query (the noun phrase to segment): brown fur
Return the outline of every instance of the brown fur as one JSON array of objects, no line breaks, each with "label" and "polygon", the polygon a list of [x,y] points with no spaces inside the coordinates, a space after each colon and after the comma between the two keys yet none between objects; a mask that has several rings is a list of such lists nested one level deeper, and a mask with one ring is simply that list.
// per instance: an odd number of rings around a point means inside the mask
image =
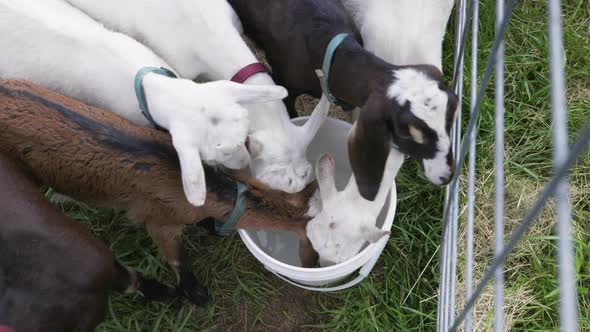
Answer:
[{"label": "brown fur", "polygon": [[208,217],[223,219],[229,215],[235,200],[235,178],[247,183],[247,210],[237,226],[243,228],[271,228],[295,231],[305,243],[305,226],[309,218],[303,217],[308,208],[307,202],[314,190],[315,183],[299,194],[288,194],[272,190],[242,173],[231,172],[233,179],[219,170],[205,167],[207,186],[206,205],[197,208],[189,204],[183,193],[177,157],[167,134],[151,129],[137,126],[112,113],[86,105],[80,102],[24,81],[0,80],[0,152],[10,157],[31,173],[39,182],[51,185],[59,192],[79,200],[105,206],[126,208],[131,219],[145,224],[148,231],[170,264],[177,272],[181,271],[181,248],[177,238],[182,232],[184,225],[200,221]]},{"label": "brown fur", "polygon": [[32,181],[8,159],[0,154],[0,241],[0,325],[8,325],[17,331],[40,332],[54,331],[67,332],[94,331],[95,326],[104,319],[107,303],[107,295],[112,286],[117,286],[118,280],[131,282],[127,270],[118,268],[109,249],[102,243],[93,237],[90,232],[77,222],[69,218],[51,204],[40,194],[38,186]]}]

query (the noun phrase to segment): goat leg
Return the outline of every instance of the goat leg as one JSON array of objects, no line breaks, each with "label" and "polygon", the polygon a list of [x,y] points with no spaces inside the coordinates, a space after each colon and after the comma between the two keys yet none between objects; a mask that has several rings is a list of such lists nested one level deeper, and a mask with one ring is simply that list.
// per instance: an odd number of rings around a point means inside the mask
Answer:
[{"label": "goat leg", "polygon": [[141,293],[147,300],[165,303],[166,304],[170,303],[176,299],[179,295],[176,288],[164,284],[156,280],[145,277],[138,272],[123,265],[119,262],[115,260],[115,274],[113,282],[113,289],[120,292],[130,293],[137,292]]},{"label": "goat leg", "polygon": [[194,304],[201,306],[208,304],[210,300],[207,288],[196,278],[190,269],[190,261],[181,241],[181,235],[185,225],[171,224],[164,225],[154,222],[146,222],[146,227],[151,238],[157,245],[161,253],[176,273],[179,281],[178,286],[178,291],[186,297]]},{"label": "goat leg", "polygon": [[186,251],[181,247],[179,247],[180,264],[179,269],[179,289],[192,303],[203,306],[209,303],[211,299],[208,290],[196,277],[191,270],[191,261]]}]

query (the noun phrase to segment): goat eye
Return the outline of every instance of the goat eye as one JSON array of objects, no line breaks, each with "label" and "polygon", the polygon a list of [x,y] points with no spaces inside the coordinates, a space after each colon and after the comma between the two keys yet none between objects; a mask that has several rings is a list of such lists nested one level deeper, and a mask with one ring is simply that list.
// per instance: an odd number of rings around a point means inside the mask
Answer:
[{"label": "goat eye", "polygon": [[335,229],[336,228],[336,224],[333,222],[332,221],[329,225],[330,230],[331,229]]}]

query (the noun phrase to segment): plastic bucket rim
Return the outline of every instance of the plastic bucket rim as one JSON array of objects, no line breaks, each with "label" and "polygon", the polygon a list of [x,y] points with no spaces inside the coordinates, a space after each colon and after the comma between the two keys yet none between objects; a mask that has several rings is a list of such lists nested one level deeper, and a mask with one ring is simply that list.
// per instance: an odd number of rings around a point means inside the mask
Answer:
[{"label": "plastic bucket rim", "polygon": [[[268,269],[291,279],[296,279],[303,284],[303,280],[312,282],[330,279],[336,279],[347,276],[363,266],[373,257],[382,252],[377,252],[379,242],[370,244],[356,255],[345,261],[331,266],[314,268],[306,268],[292,265],[282,262],[271,256],[258,247],[245,229],[239,229],[238,232],[242,240],[246,245],[249,250],[256,258],[261,263]],[[393,224],[393,218],[396,208],[394,200],[396,200],[396,193],[392,192],[390,203],[390,208],[386,217],[391,222],[385,221],[381,229],[389,231]],[[395,190],[395,181],[392,185],[392,190]],[[338,274],[327,274],[331,272],[338,272]]]}]

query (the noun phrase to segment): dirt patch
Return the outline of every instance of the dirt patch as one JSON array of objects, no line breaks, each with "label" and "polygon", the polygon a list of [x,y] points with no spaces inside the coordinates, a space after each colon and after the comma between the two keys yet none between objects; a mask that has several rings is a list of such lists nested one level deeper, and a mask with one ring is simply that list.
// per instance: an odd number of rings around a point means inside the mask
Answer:
[{"label": "dirt patch", "polygon": [[320,331],[321,329],[310,327],[310,325],[319,324],[326,318],[319,314],[320,304],[319,294],[313,292],[300,289],[289,285],[286,285],[274,296],[268,298],[268,304],[260,310],[256,308],[249,307],[249,303],[238,303],[229,306],[232,310],[224,310],[225,314],[220,318],[216,331],[243,331],[254,332],[258,331],[262,332],[273,331]]},{"label": "dirt patch", "polygon": [[570,82],[567,90],[568,104],[577,103],[590,102],[590,83],[585,80],[581,79],[575,79]]},{"label": "dirt patch", "polygon": [[[297,98],[296,103],[296,108],[300,116],[310,115],[315,107],[319,102],[320,100],[308,95],[302,95]],[[339,119],[348,122],[352,122],[352,111],[344,111],[339,107],[331,104],[330,109],[328,116],[330,117]]]}]

